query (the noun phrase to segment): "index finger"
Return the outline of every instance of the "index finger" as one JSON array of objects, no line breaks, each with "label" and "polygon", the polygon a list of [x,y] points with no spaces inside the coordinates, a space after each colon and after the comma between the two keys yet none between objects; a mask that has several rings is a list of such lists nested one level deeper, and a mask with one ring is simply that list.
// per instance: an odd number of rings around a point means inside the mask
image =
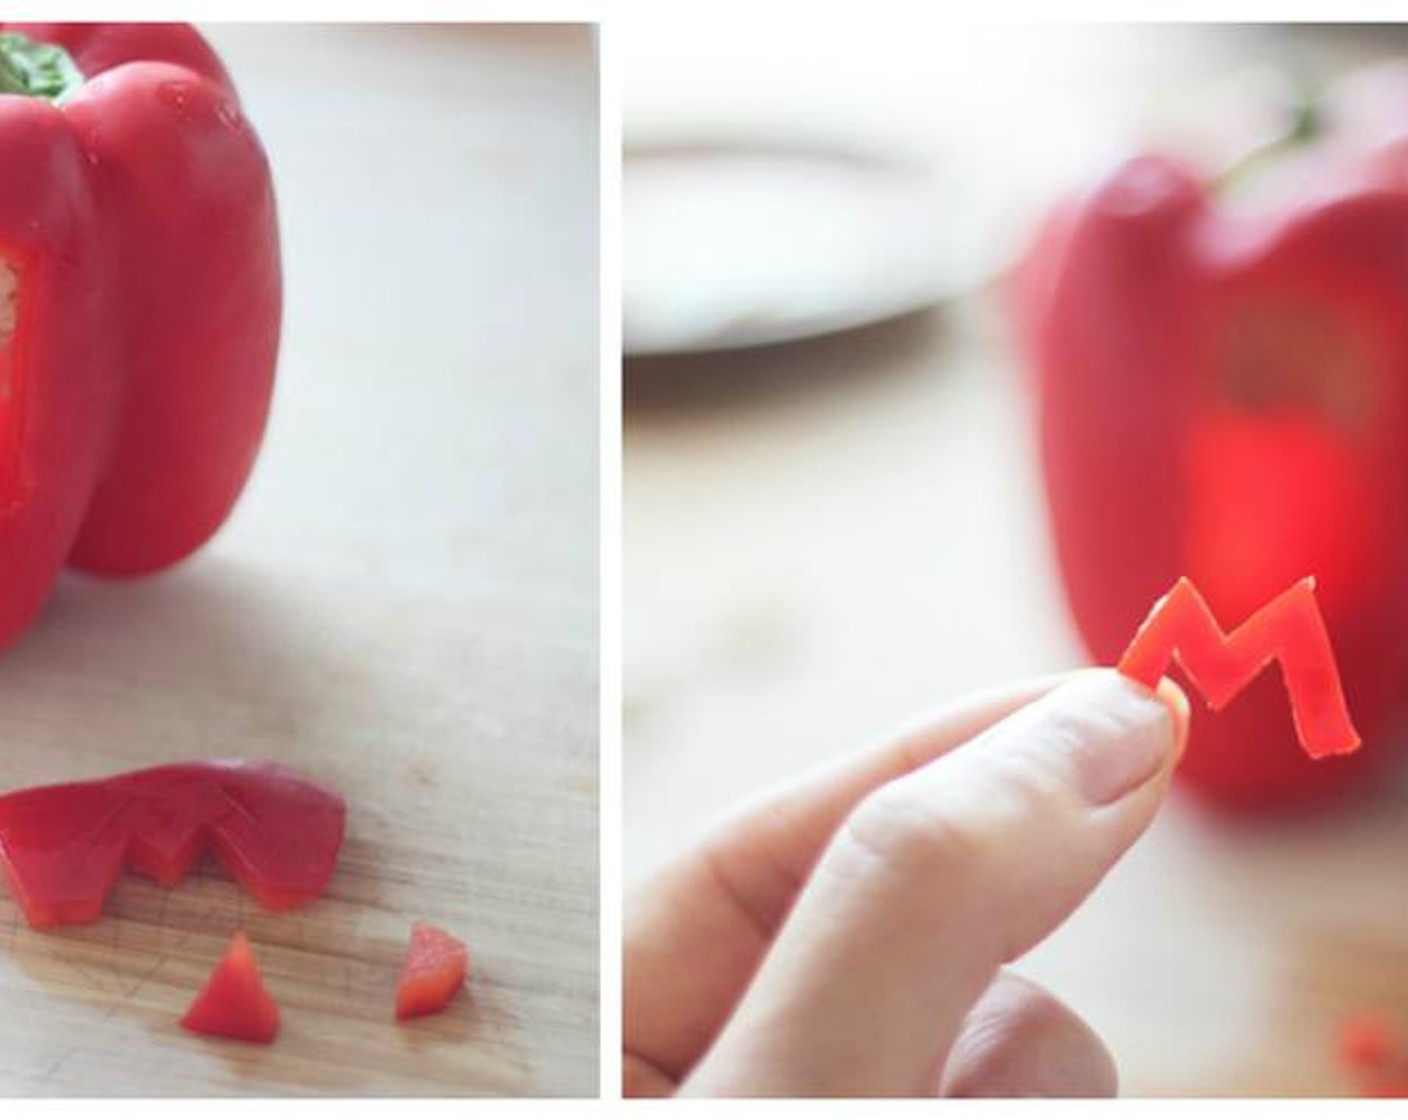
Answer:
[{"label": "index finger", "polygon": [[927,1095],[965,1018],[1000,968],[1047,936],[1073,912],[1154,818],[1182,749],[1187,725],[1186,700],[1171,682],[1155,693],[1109,669],[1057,689],[946,756],[885,786],[849,816],[812,874],[738,1007],[684,1088],[699,1095],[862,1096]]},{"label": "index finger", "polygon": [[648,1083],[655,1088],[679,1082],[709,1046],[743,992],[811,870],[845,818],[869,793],[949,752],[1077,674],[1062,674],[1006,686],[977,696],[920,720],[896,737],[856,753],[754,801],[713,829],[700,846],[667,866],[632,896],[625,914],[623,976],[623,1049],[630,1056],[628,1094]]}]

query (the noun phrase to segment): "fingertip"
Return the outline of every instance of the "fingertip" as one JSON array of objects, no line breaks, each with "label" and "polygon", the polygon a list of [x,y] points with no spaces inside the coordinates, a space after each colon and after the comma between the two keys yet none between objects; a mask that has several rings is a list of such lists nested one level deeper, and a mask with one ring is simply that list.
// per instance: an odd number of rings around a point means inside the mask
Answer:
[{"label": "fingertip", "polygon": [[1098,669],[1056,690],[1031,707],[1020,723],[1010,722],[997,728],[989,741],[1008,756],[1020,756],[1048,768],[1055,767],[1059,775],[1091,807],[1110,805],[1168,773],[1177,759],[1186,718],[1178,713],[1176,700],[1112,669]]},{"label": "fingertip", "polygon": [[1168,715],[1171,735],[1168,769],[1172,770],[1181,758],[1186,747],[1191,723],[1191,706],[1186,693],[1176,681],[1167,676],[1161,677],[1155,686],[1151,688],[1142,682],[1113,669],[1095,670],[1113,675],[1134,691],[1151,696],[1160,701]]}]

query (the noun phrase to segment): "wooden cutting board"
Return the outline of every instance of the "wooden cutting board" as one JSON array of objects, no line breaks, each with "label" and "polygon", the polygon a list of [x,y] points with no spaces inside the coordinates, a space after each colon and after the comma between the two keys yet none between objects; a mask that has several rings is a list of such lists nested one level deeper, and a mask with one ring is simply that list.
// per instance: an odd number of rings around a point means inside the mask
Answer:
[{"label": "wooden cutting board", "polygon": [[[271,155],[280,205],[288,285],[285,338],[269,439],[237,514],[207,549],[171,573],[116,585],[66,576],[37,626],[0,660],[0,789],[90,777],[165,761],[214,756],[272,757],[344,792],[349,805],[348,839],[327,896],[292,914],[265,914],[214,866],[170,891],[124,877],[97,925],[34,932],[0,888],[0,1092],[77,1095],[330,1094],[595,1094],[597,1078],[597,817],[596,84],[592,40],[584,29],[225,27],[211,30]],[[280,1038],[268,1047],[192,1037],[176,1023],[236,929],[245,928],[284,1018]],[[392,1018],[394,987],[412,920],[420,916],[468,939],[475,975],[445,1014],[402,1025]]]}]

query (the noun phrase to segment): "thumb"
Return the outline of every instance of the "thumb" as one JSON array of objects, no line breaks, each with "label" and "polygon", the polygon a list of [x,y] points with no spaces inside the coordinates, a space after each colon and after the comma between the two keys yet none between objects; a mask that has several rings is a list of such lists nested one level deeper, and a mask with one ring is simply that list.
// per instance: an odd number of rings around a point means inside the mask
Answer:
[{"label": "thumb", "polygon": [[1024,953],[1068,917],[1153,818],[1187,734],[1187,701],[1170,681],[1156,694],[1108,669],[1083,672],[961,747],[868,795],[833,837],[728,1026],[683,1088],[688,1093],[802,1096],[831,1095],[926,1095],[932,1093],[965,1015],[1006,962]]}]

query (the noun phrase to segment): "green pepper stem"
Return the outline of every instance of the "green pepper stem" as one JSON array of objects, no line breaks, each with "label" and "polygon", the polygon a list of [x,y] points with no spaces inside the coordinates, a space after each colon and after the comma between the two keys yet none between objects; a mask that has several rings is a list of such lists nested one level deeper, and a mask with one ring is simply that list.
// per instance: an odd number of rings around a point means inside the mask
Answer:
[{"label": "green pepper stem", "polygon": [[1296,83],[1286,127],[1277,135],[1243,153],[1210,179],[1210,185],[1214,191],[1221,192],[1235,186],[1288,153],[1311,145],[1323,135],[1324,123],[1318,92],[1305,79]]},{"label": "green pepper stem", "polygon": [[56,102],[61,101],[81,85],[84,79],[66,50],[56,44],[37,42],[17,32],[2,32],[0,36],[0,93],[37,97]]},{"label": "green pepper stem", "polygon": [[13,94],[28,94],[28,88],[23,74],[10,59],[7,52],[0,45],[0,93]]}]

